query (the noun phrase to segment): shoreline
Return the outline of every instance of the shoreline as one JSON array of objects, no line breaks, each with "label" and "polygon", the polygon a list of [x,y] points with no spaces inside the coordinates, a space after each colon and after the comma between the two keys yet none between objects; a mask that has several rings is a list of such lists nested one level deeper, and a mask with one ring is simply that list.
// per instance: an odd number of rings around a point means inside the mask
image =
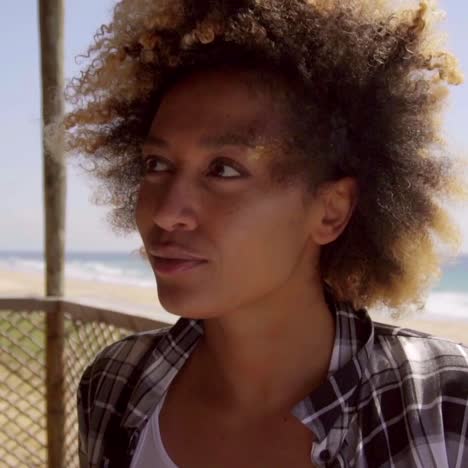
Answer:
[{"label": "shoreline", "polygon": [[[174,321],[173,316],[163,309],[158,300],[156,285],[152,288],[115,283],[78,279],[65,276],[64,285],[64,297],[69,300],[76,300],[103,307],[132,313],[146,317],[158,319],[157,315],[161,314],[169,316],[168,321]],[[43,297],[45,290],[44,272],[30,272],[0,268],[0,296],[7,297]]]},{"label": "shoreline", "polygon": [[[167,318],[168,323],[174,323],[178,318],[165,310],[158,301],[156,283],[154,288],[121,284],[92,281],[65,277],[65,298],[78,300],[102,307],[119,310],[154,319]],[[380,314],[371,314],[374,321],[388,323],[400,327],[422,331],[433,335],[468,344],[468,309],[466,320],[453,317],[445,320],[441,318],[434,318],[423,314],[419,316],[409,315],[395,321],[391,317]],[[0,268],[0,296],[7,297],[13,297],[44,296],[44,276],[42,272],[27,272]]]}]

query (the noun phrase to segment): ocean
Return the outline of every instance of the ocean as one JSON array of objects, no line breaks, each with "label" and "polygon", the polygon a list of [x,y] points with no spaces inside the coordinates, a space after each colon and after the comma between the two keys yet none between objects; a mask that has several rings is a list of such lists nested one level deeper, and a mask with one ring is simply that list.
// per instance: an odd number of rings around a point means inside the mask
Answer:
[{"label": "ocean", "polygon": [[[144,287],[154,287],[155,283],[154,276],[151,267],[136,253],[106,252],[66,252],[65,275],[70,278],[110,283],[123,284]],[[0,253],[0,268],[28,272],[43,272],[45,265],[43,254],[39,252],[4,251]]]},{"label": "ocean", "polygon": [[[154,276],[150,266],[137,253],[105,252],[67,252],[65,271],[66,276],[71,278],[119,284],[126,284],[146,288],[155,288]],[[448,320],[452,319],[468,321],[468,255],[462,255],[450,263],[444,266],[441,280],[432,288],[427,301],[424,314],[425,318]],[[39,252],[5,251],[0,253],[0,268],[4,269],[28,272],[44,272],[43,254]]]}]

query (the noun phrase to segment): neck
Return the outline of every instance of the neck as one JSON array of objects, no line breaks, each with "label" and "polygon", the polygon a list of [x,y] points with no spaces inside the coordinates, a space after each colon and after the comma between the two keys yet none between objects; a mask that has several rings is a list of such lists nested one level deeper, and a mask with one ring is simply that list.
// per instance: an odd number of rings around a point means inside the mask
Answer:
[{"label": "neck", "polygon": [[289,409],[324,381],[327,375],[335,334],[334,318],[326,303],[322,283],[319,278],[313,284],[299,285],[286,284],[267,304],[255,304],[238,312],[233,312],[223,316],[204,320],[204,334],[201,338],[198,351],[202,369],[203,395],[212,402],[239,412],[255,413],[283,409]]}]

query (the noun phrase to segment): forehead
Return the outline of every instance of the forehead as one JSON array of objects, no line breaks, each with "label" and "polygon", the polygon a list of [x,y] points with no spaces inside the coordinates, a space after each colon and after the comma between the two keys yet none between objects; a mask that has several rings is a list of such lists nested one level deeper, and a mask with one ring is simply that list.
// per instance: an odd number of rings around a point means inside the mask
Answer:
[{"label": "forehead", "polygon": [[221,137],[229,139],[240,138],[256,143],[268,141],[280,137],[286,132],[284,104],[271,93],[257,84],[249,72],[221,70],[197,72],[184,78],[172,87],[163,97],[152,123],[148,139],[179,137],[183,135],[186,140],[195,137],[199,140],[202,135],[207,139]]}]

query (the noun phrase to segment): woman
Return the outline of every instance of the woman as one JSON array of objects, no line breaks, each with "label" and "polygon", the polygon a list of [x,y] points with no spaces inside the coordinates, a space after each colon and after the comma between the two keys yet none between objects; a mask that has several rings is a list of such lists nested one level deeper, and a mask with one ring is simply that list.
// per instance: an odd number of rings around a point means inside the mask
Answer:
[{"label": "woman", "polygon": [[418,8],[394,12],[385,1],[340,2],[327,0],[165,1],[122,0],[115,8],[111,24],[102,27],[88,53],[91,62],[81,75],[70,83],[67,95],[74,108],[66,117],[68,150],[89,159],[113,208],[112,225],[126,232],[137,228],[156,278],[159,300],[165,309],[181,318],[173,327],[128,336],[103,350],[83,373],[78,392],[81,466],[184,467],[459,467],[468,465],[466,396],[468,392],[467,349],[450,341],[371,322],[367,309],[381,304],[396,312],[420,303],[441,270],[436,238],[456,248],[460,234],[438,202],[464,193],[463,183],[441,139],[437,118],[449,85],[462,82],[454,57],[432,43],[434,11],[423,1]]}]

